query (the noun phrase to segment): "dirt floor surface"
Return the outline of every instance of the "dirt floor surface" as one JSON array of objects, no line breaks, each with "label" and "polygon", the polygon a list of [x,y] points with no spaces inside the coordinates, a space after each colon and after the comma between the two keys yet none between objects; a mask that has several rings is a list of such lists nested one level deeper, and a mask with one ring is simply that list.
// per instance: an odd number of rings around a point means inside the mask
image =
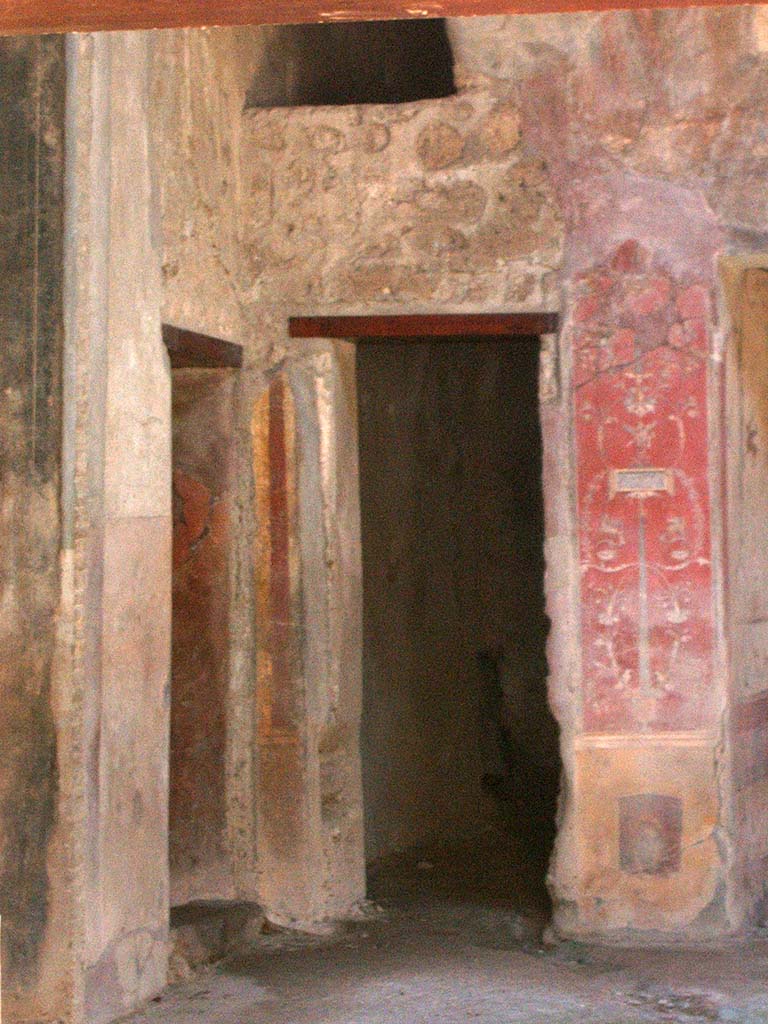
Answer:
[{"label": "dirt floor surface", "polygon": [[633,1024],[716,1021],[737,1024],[768,1024],[768,931],[715,946],[663,949],[626,949],[590,946],[567,942],[546,949],[540,941],[548,910],[540,863],[530,860],[510,876],[516,852],[491,841],[483,848],[442,850],[414,850],[370,872],[369,889],[376,902],[360,918],[326,934],[310,936],[268,928],[255,943],[169,990],[130,1020],[132,1024],[481,1024]]},{"label": "dirt floor surface", "polygon": [[341,934],[323,938],[265,936],[263,948],[211,969],[189,982],[176,986],[132,1020],[136,1024],[375,1024],[561,1024],[589,1021],[598,1024],[717,1021],[739,1024],[768,1024],[768,937],[755,936],[747,943],[733,943],[722,949],[630,950],[595,948],[567,942],[550,951],[520,938],[519,918],[486,907],[435,899],[391,909],[380,918],[347,926]]}]

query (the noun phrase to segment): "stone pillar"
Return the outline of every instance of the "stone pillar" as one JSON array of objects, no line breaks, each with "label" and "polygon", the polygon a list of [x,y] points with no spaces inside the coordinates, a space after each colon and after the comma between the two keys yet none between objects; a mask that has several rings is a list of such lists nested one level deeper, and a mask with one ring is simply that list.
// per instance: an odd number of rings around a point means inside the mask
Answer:
[{"label": "stone pillar", "polygon": [[360,559],[353,354],[337,355],[331,347],[273,377],[264,395],[257,401],[253,418],[254,463],[258,526],[255,556],[257,605],[257,664],[258,835],[262,901],[269,916],[280,923],[305,927],[347,912],[364,897],[364,876],[359,741],[361,694],[361,634]]},{"label": "stone pillar", "polygon": [[[356,387],[356,355],[354,343],[341,342],[322,345],[305,373],[305,395],[311,396],[314,408],[306,413],[316,418],[318,438],[319,493],[315,474],[307,474],[302,484],[300,528],[305,565],[313,565],[312,579],[305,577],[307,666],[313,700],[309,707],[313,749],[319,777],[320,826],[323,857],[323,915],[330,918],[347,916],[365,899],[365,871],[362,778],[360,735],[362,708],[362,559],[361,549],[358,464],[359,455]],[[317,529],[318,492],[320,497],[322,530]]]},{"label": "stone pillar", "polygon": [[730,328],[725,337],[726,390],[725,403],[727,534],[728,539],[726,620],[729,642],[731,681],[730,738],[732,755],[734,882],[736,889],[733,908],[738,920],[762,926],[768,913],[768,836],[764,827],[768,810],[768,688],[768,546],[765,539],[768,514],[768,349],[765,343],[768,326],[768,257],[763,254],[744,258],[732,257],[723,261],[724,288]]},{"label": "stone pillar", "polygon": [[160,332],[160,264],[148,123],[150,36],[137,33],[72,38],[68,45],[70,155],[68,173],[68,340],[71,399],[75,409],[73,432],[77,620],[74,714],[79,715],[78,780],[73,796],[73,820],[79,829],[75,860],[80,909],[79,953],[84,981],[80,995],[80,1014],[93,1023],[110,1020],[136,1007],[163,987],[166,973],[168,912],[168,726],[170,639],[171,444],[169,367]]},{"label": "stone pillar", "polygon": [[569,209],[581,211],[570,223],[570,265],[563,343],[569,349],[578,554],[580,686],[567,732],[569,843],[561,846],[554,873],[558,928],[571,936],[666,932],[702,936],[732,931],[729,848],[720,838],[728,831],[728,778],[723,776],[722,724],[727,695],[721,608],[720,369],[714,342],[714,264],[719,235],[703,204],[682,189],[609,174],[572,183],[577,195]]},{"label": "stone pillar", "polygon": [[[680,154],[672,132],[660,134],[662,155],[640,170],[628,154],[644,117],[670,110],[654,91],[662,80],[665,98],[674,94],[677,70],[662,47],[664,15],[652,39],[642,16],[618,13],[584,21],[587,37],[571,68],[562,52],[540,60],[523,83],[523,132],[547,163],[564,218],[562,380],[570,425],[558,451],[572,477],[571,540],[572,589],[563,578],[554,593],[551,696],[563,731],[564,784],[560,835],[551,874],[556,927],[564,935],[599,938],[704,937],[732,932],[739,925],[733,851],[732,785],[728,725],[730,695],[724,613],[723,407],[721,334],[717,308],[717,259],[728,239],[699,178],[671,160]],[[549,463],[544,489],[559,488],[560,467]],[[690,21],[690,43],[706,22],[697,16]]]}]

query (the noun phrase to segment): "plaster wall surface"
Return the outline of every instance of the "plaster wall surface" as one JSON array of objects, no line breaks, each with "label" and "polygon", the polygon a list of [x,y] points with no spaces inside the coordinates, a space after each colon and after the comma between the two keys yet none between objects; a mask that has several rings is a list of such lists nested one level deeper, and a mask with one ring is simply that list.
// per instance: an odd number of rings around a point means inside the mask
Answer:
[{"label": "plaster wall surface", "polygon": [[759,923],[765,920],[768,888],[768,850],[764,826],[768,786],[766,782],[768,714],[765,686],[766,666],[765,593],[766,563],[765,536],[766,506],[766,432],[768,426],[765,392],[768,370],[764,340],[768,329],[768,275],[765,258],[759,255],[749,259],[723,260],[726,303],[732,329],[726,351],[727,459],[726,487],[729,543],[727,615],[731,640],[732,702],[731,724],[737,873],[749,897],[750,921]]},{"label": "plaster wall surface", "polygon": [[71,1016],[94,1022],[112,1020],[161,990],[166,980],[168,908],[168,723],[170,654],[171,472],[170,372],[160,333],[160,275],[147,109],[150,37],[138,34],[77,37],[68,41],[67,314],[67,474],[63,492],[74,545],[71,623],[73,653],[68,676],[62,685],[67,728],[67,806],[76,910],[70,938],[77,983]]},{"label": "plaster wall surface", "polygon": [[[495,800],[481,785],[485,772],[502,778],[509,790],[546,801],[553,816],[559,766],[557,733],[548,710],[546,691],[544,588],[544,533],[538,377],[539,339],[494,341],[465,338],[454,342],[361,343],[357,350],[364,597],[363,685],[364,703],[362,743],[367,857],[371,860],[421,843],[455,840],[494,820]],[[480,662],[482,651],[489,662],[498,657],[505,687],[495,690],[492,666]],[[509,744],[501,743],[500,728],[508,730]]]},{"label": "plaster wall surface", "polygon": [[[287,314],[526,309],[559,305],[563,315],[553,402],[542,412],[547,530],[550,698],[560,724],[565,775],[557,850],[551,871],[557,926],[569,934],[718,934],[739,927],[754,898],[737,882],[730,735],[726,725],[730,687],[725,620],[722,362],[728,328],[719,311],[718,256],[761,251],[767,224],[764,129],[768,74],[764,12],[755,7],[470,20],[451,22],[459,90],[455,98],[397,107],[242,112],[244,93],[266,51],[259,32],[168,34],[161,43],[154,103],[163,177],[165,310],[167,318],[246,343],[243,422],[272,372],[316,373],[317,347],[286,338]],[[299,448],[309,426],[297,404],[295,427]],[[298,634],[311,635],[315,622],[306,610]],[[649,489],[630,487],[638,468]]]},{"label": "plaster wall surface", "polygon": [[162,34],[154,94],[163,198],[165,319],[207,324],[210,333],[236,338],[246,346],[246,370],[266,369],[285,355],[300,359],[308,343],[287,343],[288,313],[550,308],[559,302],[554,271],[561,261],[562,227],[542,163],[521,141],[516,89],[509,81],[469,81],[461,96],[412,104],[243,111],[245,89],[257,67],[263,41],[258,32],[210,31]]}]

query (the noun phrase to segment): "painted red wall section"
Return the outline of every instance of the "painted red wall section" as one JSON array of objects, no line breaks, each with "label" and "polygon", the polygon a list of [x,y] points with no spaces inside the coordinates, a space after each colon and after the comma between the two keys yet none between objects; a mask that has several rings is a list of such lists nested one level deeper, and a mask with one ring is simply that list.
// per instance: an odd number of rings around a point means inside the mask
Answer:
[{"label": "painted red wall section", "polygon": [[627,929],[714,935],[738,926],[738,911],[727,897],[734,875],[720,831],[732,828],[723,788],[731,783],[722,756],[721,716],[729,698],[725,645],[716,618],[727,597],[720,589],[724,557],[722,413],[723,335],[715,307],[720,254],[741,251],[749,228],[761,222],[764,192],[753,192],[753,115],[732,118],[734,94],[760,96],[765,64],[742,59],[752,40],[749,11],[702,17],[699,11],[680,18],[662,12],[600,17],[589,28],[588,46],[543,57],[522,90],[522,136],[546,162],[565,224],[562,345],[566,387],[572,384],[572,453],[577,490],[578,625],[570,634],[578,647],[580,705],[563,713],[565,743],[574,734],[571,818],[574,840],[562,839],[552,872],[558,925],[566,934],[586,936]]},{"label": "painted red wall section", "polygon": [[232,504],[230,474],[231,424],[231,382],[227,375],[212,371],[174,371],[173,392],[173,616],[170,797],[170,854],[172,901],[177,904],[200,898],[229,898],[233,893],[227,838],[227,708],[229,677],[229,627],[230,605],[229,563]]},{"label": "painted red wall section", "polygon": [[300,730],[302,702],[297,610],[298,594],[298,564],[296,546],[295,424],[292,395],[285,379],[279,377],[270,384],[254,415],[254,475],[256,480],[259,527],[256,558],[259,603],[258,620],[264,641],[260,654],[259,677],[259,733],[262,738],[295,738]]},{"label": "painted red wall section", "polygon": [[257,600],[256,627],[260,641],[257,654],[257,719],[259,798],[258,812],[262,899],[276,920],[291,920],[292,900],[300,901],[312,887],[310,851],[317,838],[307,832],[304,797],[306,781],[307,726],[303,688],[301,586],[297,510],[297,486],[298,476],[296,418],[292,386],[287,376],[277,375],[255,404],[252,421],[254,482],[256,491],[257,529],[254,563]]},{"label": "painted red wall section", "polygon": [[272,681],[269,729],[290,730],[297,728],[297,694],[292,682],[291,653],[293,649],[294,631],[291,591],[290,542],[291,519],[289,510],[288,451],[286,445],[286,389],[284,380],[278,379],[271,386],[269,392],[269,438],[268,442],[270,561],[269,634],[269,652],[271,661]]},{"label": "painted red wall section", "polygon": [[[674,277],[634,240],[617,247],[606,262],[576,277],[573,314],[574,386],[580,539],[585,730],[608,733],[693,730],[704,727],[712,718],[712,657],[713,615],[709,518],[707,433],[707,359],[710,300],[707,285]],[[654,471],[630,475],[623,471],[638,469]]]}]

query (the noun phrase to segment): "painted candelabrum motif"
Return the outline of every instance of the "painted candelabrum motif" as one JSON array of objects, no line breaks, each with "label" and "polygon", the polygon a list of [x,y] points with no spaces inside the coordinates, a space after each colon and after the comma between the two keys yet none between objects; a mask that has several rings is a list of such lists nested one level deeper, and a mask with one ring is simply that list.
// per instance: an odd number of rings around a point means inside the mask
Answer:
[{"label": "painted candelabrum motif", "polygon": [[575,360],[574,387],[579,502],[585,729],[589,732],[621,733],[693,730],[705,726],[711,713],[712,601],[707,439],[707,374],[709,293],[700,283],[678,282],[651,260],[635,242],[621,246],[606,264],[578,278],[572,321]]}]

